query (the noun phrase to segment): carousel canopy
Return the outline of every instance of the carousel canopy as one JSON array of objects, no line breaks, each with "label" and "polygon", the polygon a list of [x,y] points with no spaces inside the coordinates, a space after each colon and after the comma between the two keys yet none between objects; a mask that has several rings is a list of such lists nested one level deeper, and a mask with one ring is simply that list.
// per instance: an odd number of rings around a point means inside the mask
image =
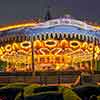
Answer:
[{"label": "carousel canopy", "polygon": [[1,27],[0,30],[1,36],[3,32],[4,33],[6,34],[4,35],[9,34],[13,34],[17,32],[21,32],[20,33],[22,32],[22,34],[25,34],[29,36],[34,36],[42,34],[51,33],[61,33],[63,36],[63,33],[70,34],[80,34],[88,36],[92,36],[98,38],[100,38],[100,28],[95,26],[89,25],[81,21],[70,18],[60,18],[56,19],[53,19],[48,21],[36,23],[35,21],[31,22],[33,21],[30,22],[18,24],[18,23],[14,25],[4,26],[6,27]]}]

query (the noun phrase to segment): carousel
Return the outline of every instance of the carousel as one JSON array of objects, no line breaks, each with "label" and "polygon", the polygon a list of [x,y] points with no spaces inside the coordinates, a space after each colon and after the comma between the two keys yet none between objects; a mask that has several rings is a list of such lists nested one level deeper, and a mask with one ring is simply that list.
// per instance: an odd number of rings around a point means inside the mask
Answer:
[{"label": "carousel", "polygon": [[90,25],[86,23],[72,18],[68,18],[62,17],[63,18],[59,18],[46,21],[38,22],[34,20],[29,21],[21,23],[17,23],[12,25],[1,26],[0,29],[0,71],[7,72],[23,72],[44,71],[94,71],[100,69],[99,63],[100,59],[100,27],[98,26]]}]

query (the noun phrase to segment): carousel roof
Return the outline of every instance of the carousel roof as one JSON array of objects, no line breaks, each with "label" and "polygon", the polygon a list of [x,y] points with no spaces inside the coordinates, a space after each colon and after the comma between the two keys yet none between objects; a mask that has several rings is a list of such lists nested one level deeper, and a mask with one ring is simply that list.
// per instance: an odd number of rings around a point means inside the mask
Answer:
[{"label": "carousel roof", "polygon": [[60,19],[55,19],[40,23],[38,23],[35,27],[31,27],[27,29],[26,27],[26,30],[29,30],[31,34],[32,35],[36,35],[50,33],[59,33],[64,34],[62,33],[71,34],[76,34],[74,33],[78,34],[93,36],[99,38],[100,38],[100,28],[98,27],[94,27],[96,26],[89,25],[81,21],[73,19],[67,18],[58,18]]},{"label": "carousel roof", "polygon": [[73,34],[75,33],[85,35],[93,36],[99,38],[100,38],[100,28],[99,26],[95,26],[89,25],[84,22],[70,18],[60,18],[56,19],[53,19],[48,21],[42,22],[38,22],[34,20],[26,21],[19,23],[12,24],[10,25],[2,26],[0,27],[0,31],[2,32],[6,31],[6,32],[10,33],[14,32],[15,33],[20,31],[28,35],[33,35],[31,36],[36,35],[50,33],[62,33],[62,34],[64,33]]}]

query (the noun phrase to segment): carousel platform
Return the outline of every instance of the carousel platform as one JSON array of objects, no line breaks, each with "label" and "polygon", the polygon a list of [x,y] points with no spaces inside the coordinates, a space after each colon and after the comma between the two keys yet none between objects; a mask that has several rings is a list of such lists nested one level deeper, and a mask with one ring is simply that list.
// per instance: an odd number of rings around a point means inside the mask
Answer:
[{"label": "carousel platform", "polygon": [[[7,83],[22,82],[27,83],[46,84],[62,84],[73,83],[80,77],[79,81],[80,80],[82,76],[80,72],[67,72],[63,71],[61,72],[34,72],[36,73],[30,72],[16,72],[10,73],[4,72],[0,72],[0,83]],[[90,78],[91,79],[92,78],[92,82],[95,83],[99,83],[100,81],[100,72],[94,72],[94,74],[89,74],[89,78],[87,75],[86,77],[85,75],[84,82],[89,83],[87,82],[91,82]]]}]

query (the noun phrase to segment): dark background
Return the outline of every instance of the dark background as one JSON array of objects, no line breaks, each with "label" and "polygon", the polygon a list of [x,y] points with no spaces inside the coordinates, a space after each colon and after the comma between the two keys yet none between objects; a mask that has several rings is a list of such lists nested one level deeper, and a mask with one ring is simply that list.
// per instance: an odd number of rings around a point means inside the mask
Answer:
[{"label": "dark background", "polygon": [[74,18],[84,20],[89,20],[93,22],[97,22],[100,23],[100,0],[0,0],[0,24],[3,24],[10,23],[26,19],[38,18],[43,19],[46,13],[48,6],[52,7],[50,8],[51,14],[53,17],[57,17],[62,16],[66,14],[71,14]]}]

